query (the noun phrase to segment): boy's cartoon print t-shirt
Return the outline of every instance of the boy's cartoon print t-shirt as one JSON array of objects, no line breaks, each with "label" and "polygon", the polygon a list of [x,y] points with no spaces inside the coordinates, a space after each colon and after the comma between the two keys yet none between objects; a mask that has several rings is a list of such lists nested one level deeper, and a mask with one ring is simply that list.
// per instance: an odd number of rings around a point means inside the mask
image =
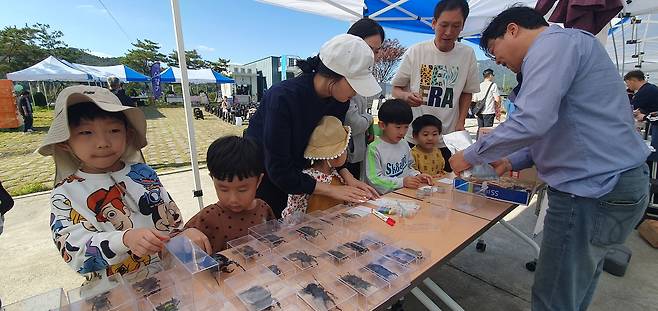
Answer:
[{"label": "boy's cartoon print t-shirt", "polygon": [[[441,120],[443,125],[442,133],[447,134],[454,132],[459,116],[459,99],[462,93],[476,93],[480,91],[477,63],[473,49],[457,41],[454,47],[450,52],[441,52],[431,39],[411,46],[405,53],[399,68],[392,81],[392,85],[402,87],[409,86],[410,91],[419,93],[424,101],[421,106],[412,108],[414,119],[425,114],[432,114]],[[409,142],[414,143],[411,126],[405,138]],[[438,147],[445,147],[441,137]]]},{"label": "boy's cartoon print t-shirt", "polygon": [[182,219],[179,209],[164,188],[155,171],[145,163],[126,163],[124,168],[116,172],[103,174],[90,174],[79,171],[58,183],[52,191],[50,224],[55,244],[64,260],[77,272],[86,276],[89,281],[118,273],[122,274],[134,271],[158,259],[156,256],[133,256],[123,241],[123,236],[126,230],[137,228],[154,228],[164,235],[169,235],[173,229],[182,229]]}]

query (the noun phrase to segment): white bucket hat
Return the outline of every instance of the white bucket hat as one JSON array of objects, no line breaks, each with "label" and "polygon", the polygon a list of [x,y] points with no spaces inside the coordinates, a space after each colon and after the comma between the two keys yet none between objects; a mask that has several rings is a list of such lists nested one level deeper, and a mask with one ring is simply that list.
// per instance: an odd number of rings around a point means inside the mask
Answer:
[{"label": "white bucket hat", "polygon": [[93,102],[101,109],[108,112],[124,112],[130,126],[135,132],[132,142],[126,149],[121,159],[127,162],[145,162],[140,150],[147,145],[146,134],[146,121],[143,112],[135,107],[123,106],[117,97],[107,89],[99,87],[79,85],[68,87],[61,91],[56,100],[53,119],[47,134],[37,152],[44,156],[53,156],[56,166],[55,184],[76,172],[80,166],[80,161],[69,151],[56,147],[58,143],[66,142],[70,137],[67,107],[75,104],[85,102]]},{"label": "white bucket hat", "polygon": [[351,87],[360,95],[367,97],[373,96],[383,91],[377,82],[372,73],[374,65],[374,55],[372,50],[364,40],[359,37],[348,34],[342,34],[332,38],[321,47],[319,55],[321,62],[328,68],[346,78]]}]

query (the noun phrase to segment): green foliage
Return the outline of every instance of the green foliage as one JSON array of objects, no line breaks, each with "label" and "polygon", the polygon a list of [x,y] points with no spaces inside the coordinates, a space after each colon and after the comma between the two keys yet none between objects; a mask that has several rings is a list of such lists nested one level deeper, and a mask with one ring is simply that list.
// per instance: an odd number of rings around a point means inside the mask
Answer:
[{"label": "green foliage", "polygon": [[18,196],[33,193],[50,190],[53,188],[42,183],[38,182],[33,182],[31,183],[24,184],[14,188],[8,190],[8,191],[11,196]]},{"label": "green foliage", "polygon": [[208,67],[217,72],[221,73],[225,75],[226,71],[228,70],[228,66],[230,62],[230,59],[224,59],[220,57],[217,61],[208,61]]},{"label": "green foliage", "polygon": [[[208,68],[208,62],[203,59],[196,49],[186,51],[186,63],[188,69],[197,69]],[[167,65],[170,66],[180,67],[179,65],[178,52],[174,49],[167,57]]]},{"label": "green foliage", "polygon": [[41,92],[36,92],[33,94],[34,100],[34,105],[40,107],[46,107],[47,102],[46,99],[45,95]]},{"label": "green foliage", "polygon": [[121,58],[121,62],[137,71],[150,76],[150,66],[152,63],[157,61],[162,62],[166,62],[166,56],[158,51],[161,49],[159,44],[153,41],[146,39],[142,40],[138,39],[136,43],[132,43],[134,49],[129,50],[124,57]]}]

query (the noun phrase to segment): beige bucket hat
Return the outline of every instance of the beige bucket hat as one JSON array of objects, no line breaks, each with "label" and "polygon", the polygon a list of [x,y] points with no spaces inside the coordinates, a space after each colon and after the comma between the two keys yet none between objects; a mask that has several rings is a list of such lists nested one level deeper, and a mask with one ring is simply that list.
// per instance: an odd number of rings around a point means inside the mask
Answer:
[{"label": "beige bucket hat", "polygon": [[351,128],[348,126],[343,126],[341,121],[337,118],[332,116],[325,116],[320,121],[312,133],[304,153],[304,157],[307,159],[316,160],[328,160],[337,158],[346,150],[351,134]]},{"label": "beige bucket hat", "polygon": [[128,145],[124,154],[121,159],[127,162],[145,162],[140,150],[147,145],[146,134],[146,121],[143,112],[135,107],[123,106],[118,98],[110,91],[102,87],[78,85],[65,88],[58,95],[54,110],[54,117],[47,134],[37,152],[44,156],[53,156],[56,166],[55,184],[76,172],[80,166],[80,161],[71,153],[55,146],[59,143],[66,142],[70,137],[67,108],[72,105],[84,102],[93,102],[101,109],[108,112],[121,112],[125,114],[130,126],[135,132],[132,144]]}]

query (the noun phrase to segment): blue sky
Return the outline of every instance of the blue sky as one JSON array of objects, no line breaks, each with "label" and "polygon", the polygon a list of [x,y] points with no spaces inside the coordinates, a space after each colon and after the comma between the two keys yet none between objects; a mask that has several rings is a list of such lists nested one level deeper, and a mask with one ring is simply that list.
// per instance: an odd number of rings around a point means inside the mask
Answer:
[{"label": "blue sky", "polygon": [[[180,3],[186,50],[196,48],[205,59],[215,60],[219,57],[231,59],[231,63],[244,63],[268,56],[285,54],[305,57],[315,54],[323,42],[336,35],[345,32],[349,26],[347,22],[290,10],[249,0],[182,0]],[[175,42],[170,2],[165,0],[154,1],[102,0],[108,11],[96,0],[37,1],[33,0],[25,0],[5,3],[0,11],[0,27],[38,23],[50,24],[53,29],[61,30],[64,34],[64,41],[74,47],[87,49],[100,56],[120,56],[126,53],[136,39],[148,39],[158,42],[162,47],[161,52],[168,54],[175,48]],[[432,38],[431,35],[406,32],[386,28],[387,38],[397,38],[405,46]],[[109,15],[108,10],[125,30],[125,34]]]}]

